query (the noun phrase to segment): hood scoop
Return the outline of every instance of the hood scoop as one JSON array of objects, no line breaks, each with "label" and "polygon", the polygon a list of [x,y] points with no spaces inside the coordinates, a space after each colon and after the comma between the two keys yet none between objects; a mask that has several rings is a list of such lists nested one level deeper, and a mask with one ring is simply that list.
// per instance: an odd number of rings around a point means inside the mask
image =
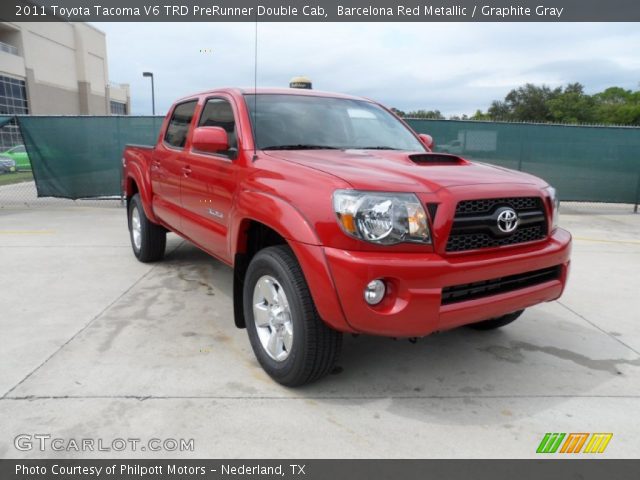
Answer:
[{"label": "hood scoop", "polygon": [[408,156],[410,160],[419,165],[465,165],[469,163],[458,156],[448,154],[436,153],[419,153],[417,154],[412,154]]}]

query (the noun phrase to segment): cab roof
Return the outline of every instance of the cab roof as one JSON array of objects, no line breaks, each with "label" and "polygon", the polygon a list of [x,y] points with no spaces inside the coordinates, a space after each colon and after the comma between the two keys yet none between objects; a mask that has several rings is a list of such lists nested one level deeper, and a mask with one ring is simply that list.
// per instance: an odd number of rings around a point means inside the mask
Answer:
[{"label": "cab roof", "polygon": [[370,101],[369,99],[345,94],[309,89],[283,88],[264,88],[243,87],[239,88],[221,88],[195,93],[184,97],[178,100],[180,102],[197,97],[222,93],[241,95],[250,95],[255,93],[260,94],[273,94],[288,95],[309,96],[335,98]]}]

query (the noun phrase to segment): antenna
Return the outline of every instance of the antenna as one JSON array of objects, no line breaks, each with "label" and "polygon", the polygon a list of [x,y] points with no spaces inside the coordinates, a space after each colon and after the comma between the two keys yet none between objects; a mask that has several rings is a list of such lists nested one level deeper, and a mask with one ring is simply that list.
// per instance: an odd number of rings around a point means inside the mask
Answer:
[{"label": "antenna", "polygon": [[257,159],[257,74],[258,60],[257,56],[258,42],[258,20],[257,9],[256,7],[255,22],[255,31],[254,38],[255,36],[254,53],[254,109],[253,113],[254,147],[254,154],[252,160],[254,163]]}]

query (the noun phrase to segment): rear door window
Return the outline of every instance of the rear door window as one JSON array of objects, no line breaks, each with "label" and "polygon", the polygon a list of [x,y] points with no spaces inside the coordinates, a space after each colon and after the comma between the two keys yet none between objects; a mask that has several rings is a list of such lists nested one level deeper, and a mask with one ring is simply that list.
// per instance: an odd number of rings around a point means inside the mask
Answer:
[{"label": "rear door window", "polygon": [[197,100],[186,102],[176,106],[171,117],[165,136],[165,142],[174,147],[180,148],[184,148],[189,129],[197,103]]}]

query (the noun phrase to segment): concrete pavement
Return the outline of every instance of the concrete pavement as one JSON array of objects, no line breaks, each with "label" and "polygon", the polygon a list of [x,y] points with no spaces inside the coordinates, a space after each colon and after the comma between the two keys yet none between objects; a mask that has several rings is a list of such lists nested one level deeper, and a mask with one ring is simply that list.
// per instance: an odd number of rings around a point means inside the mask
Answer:
[{"label": "concrete pavement", "polygon": [[66,207],[62,204],[26,209],[0,209],[0,458],[34,458],[167,456],[167,452],[95,452],[16,450],[13,439],[20,434],[46,434],[63,439],[102,438],[107,445],[117,438],[193,439],[193,451],[171,452],[172,457],[308,457],[381,458],[430,457],[493,458],[532,457],[545,432],[614,432],[604,457],[637,457],[640,441],[640,302],[640,217],[627,208],[594,209],[563,207],[562,222],[576,237],[570,286],[562,300],[529,309],[516,323],[496,332],[479,332],[463,329],[435,335],[414,343],[371,337],[346,338],[338,370],[325,380],[295,391],[278,386],[264,374],[253,357],[245,331],[233,327],[231,296],[231,270],[171,234],[165,261],[151,266],[138,263],[130,251],[123,208],[111,207]]}]

